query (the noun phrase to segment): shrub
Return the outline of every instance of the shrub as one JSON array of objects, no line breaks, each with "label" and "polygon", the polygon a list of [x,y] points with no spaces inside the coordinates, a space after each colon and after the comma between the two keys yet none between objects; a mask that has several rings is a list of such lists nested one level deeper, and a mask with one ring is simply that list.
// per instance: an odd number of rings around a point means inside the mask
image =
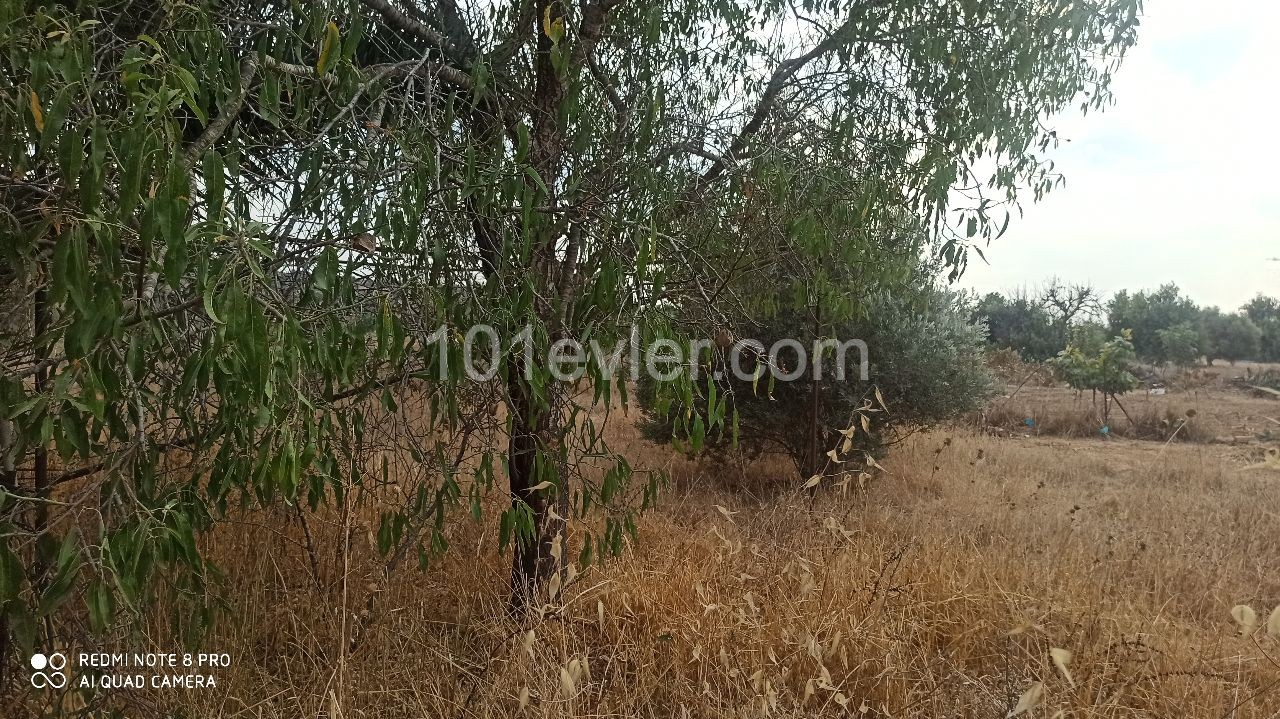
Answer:
[{"label": "shrub", "polygon": [[[819,455],[814,458],[811,419],[814,408],[814,382],[810,372],[790,383],[765,377],[755,383],[736,380],[721,381],[721,391],[730,393],[737,420],[737,447],[751,456],[778,450],[790,457],[803,477],[821,472],[827,458],[821,454],[843,442],[840,431],[860,422],[856,415],[880,393],[888,410],[864,413],[867,421],[853,445],[874,452],[899,428],[929,425],[960,416],[979,407],[991,393],[992,379],[983,362],[984,340],[983,327],[969,323],[969,310],[957,294],[928,285],[903,294],[883,293],[870,301],[863,317],[826,326],[826,335],[842,340],[863,339],[868,347],[868,381],[859,380],[860,353],[852,348],[845,354],[844,381],[835,380],[831,356],[824,358],[823,379],[817,382]],[[812,348],[812,326],[801,312],[784,312],[770,318],[755,336],[767,347],[780,338],[793,338]],[[665,441],[673,437],[672,406],[656,400],[650,383],[642,379],[639,396],[647,414],[641,428],[650,439]],[[707,448],[723,452],[735,445],[731,436],[708,439]]]},{"label": "shrub", "polygon": [[1109,421],[1110,405],[1117,396],[1128,392],[1138,387],[1140,382],[1130,369],[1136,356],[1129,332],[1125,332],[1107,342],[1095,353],[1087,353],[1079,347],[1072,345],[1059,354],[1053,361],[1065,381],[1073,388],[1080,391],[1089,390],[1101,395],[1103,400],[1103,422]]}]

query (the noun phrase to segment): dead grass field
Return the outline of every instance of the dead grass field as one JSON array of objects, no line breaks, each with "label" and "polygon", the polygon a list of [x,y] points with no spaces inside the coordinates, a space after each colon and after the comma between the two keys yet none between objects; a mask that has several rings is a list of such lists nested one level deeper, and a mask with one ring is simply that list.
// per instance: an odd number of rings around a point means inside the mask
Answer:
[{"label": "dead grass field", "polygon": [[1011,386],[972,421],[976,426],[1022,436],[1098,437],[1105,423],[1116,437],[1158,441],[1242,444],[1280,441],[1280,403],[1273,398],[1242,390],[1238,383],[1247,383],[1246,367],[1253,372],[1273,366],[1241,363],[1238,367],[1218,366],[1202,368],[1189,376],[1169,378],[1170,387],[1165,394],[1152,394],[1142,389],[1123,396],[1118,406],[1113,406],[1108,424],[1102,421],[1101,409],[1089,393],[1076,393],[1057,386]]},{"label": "dead grass field", "polygon": [[[577,576],[564,592],[559,610],[517,626],[503,610],[508,559],[495,551],[497,510],[478,525],[460,511],[449,526],[450,551],[426,573],[404,571],[387,587],[371,581],[376,566],[366,527],[357,523],[347,542],[336,524],[311,524],[319,551],[320,586],[314,583],[298,524],[286,514],[252,515],[208,538],[208,550],[225,572],[228,610],[206,646],[234,657],[216,690],[130,695],[126,716],[237,717],[712,717],[1005,717],[1037,682],[1043,698],[1027,717],[1280,717],[1280,641],[1261,627],[1243,633],[1229,613],[1237,603],[1253,606],[1262,625],[1280,601],[1280,470],[1259,465],[1266,440],[1240,444],[990,434],[969,426],[918,433],[891,450],[882,473],[864,488],[807,496],[782,460],[740,466],[693,462],[643,442],[627,422],[613,423],[614,444],[673,476],[659,508],[642,517],[639,540],[621,558]],[[1280,403],[1249,398],[1219,384],[1134,402],[1195,410],[1208,438],[1238,425],[1261,431]],[[1015,398],[1047,418],[1078,401],[1066,390],[1039,388]],[[171,642],[160,619],[139,630],[161,646]],[[354,626],[368,626],[353,652],[342,650]],[[1055,647],[1072,653],[1060,668],[1050,657]]]}]

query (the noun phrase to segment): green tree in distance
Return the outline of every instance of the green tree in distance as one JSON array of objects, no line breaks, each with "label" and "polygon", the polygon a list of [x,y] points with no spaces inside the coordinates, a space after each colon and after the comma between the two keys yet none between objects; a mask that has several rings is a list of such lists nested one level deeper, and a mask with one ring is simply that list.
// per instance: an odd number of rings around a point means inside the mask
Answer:
[{"label": "green tree in distance", "polygon": [[1223,314],[1216,307],[1206,310],[1203,320],[1203,332],[1206,342],[1205,354],[1210,359],[1224,359],[1234,365],[1237,361],[1245,359],[1260,359],[1263,332],[1246,314]]},{"label": "green tree in distance", "polygon": [[988,342],[995,347],[1005,347],[1013,349],[1026,360],[1042,360],[1050,358],[1063,348],[1064,344],[1056,329],[1052,318],[1040,303],[1023,294],[1006,297],[998,293],[989,293],[981,298],[975,310],[975,318],[984,321],[987,331]]},{"label": "green tree in distance", "polygon": [[1258,359],[1267,362],[1280,362],[1280,299],[1259,294],[1240,310],[1260,329],[1260,337]]},{"label": "green tree in distance", "polygon": [[[1195,328],[1199,326],[1200,311],[1193,301],[1183,296],[1177,286],[1171,283],[1162,286],[1154,292],[1141,291],[1131,294],[1126,291],[1117,292],[1107,304],[1108,320],[1111,334],[1116,337],[1125,329],[1131,330],[1133,346],[1139,357],[1153,361],[1163,361],[1161,342],[1157,331],[1185,324]],[[1196,343],[1203,348],[1203,340]]]},{"label": "green tree in distance", "polygon": [[1153,359],[1162,364],[1171,364],[1181,368],[1186,368],[1198,362],[1204,351],[1203,335],[1194,325],[1184,322],[1173,326],[1156,330],[1157,346]]},{"label": "green tree in distance", "polygon": [[1118,396],[1138,388],[1141,383],[1129,369],[1137,358],[1128,330],[1101,345],[1096,352],[1087,352],[1075,345],[1068,346],[1052,361],[1069,386],[1079,391],[1092,391],[1095,402],[1100,394],[1102,401],[1101,419],[1105,426],[1110,420],[1111,403],[1118,404]]}]

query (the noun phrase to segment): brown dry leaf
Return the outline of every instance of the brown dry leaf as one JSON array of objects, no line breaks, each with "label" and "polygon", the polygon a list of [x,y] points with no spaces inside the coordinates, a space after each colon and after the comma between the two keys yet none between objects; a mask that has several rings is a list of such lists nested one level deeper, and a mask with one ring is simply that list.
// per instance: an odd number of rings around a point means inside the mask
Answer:
[{"label": "brown dry leaf", "polygon": [[1042,682],[1033,682],[1021,696],[1013,710],[1006,715],[1006,719],[1018,716],[1028,712],[1040,704],[1043,700],[1044,692]]},{"label": "brown dry leaf", "polygon": [[1050,656],[1055,665],[1067,680],[1070,685],[1074,687],[1074,680],[1067,666],[1073,658],[1073,654],[1070,650],[1054,647],[1049,650]]},{"label": "brown dry leaf", "polygon": [[34,123],[39,132],[43,132],[45,127],[45,123],[40,101],[38,94],[33,89],[30,93],[30,108]]},{"label": "brown dry leaf", "polygon": [[1280,605],[1277,605],[1270,614],[1267,621],[1266,626],[1267,633],[1274,638],[1280,639]]},{"label": "brown dry leaf", "polygon": [[572,697],[576,691],[575,683],[567,667],[561,667],[560,672],[560,686],[561,696],[566,699]]},{"label": "brown dry leaf", "polygon": [[1230,612],[1233,619],[1240,625],[1242,634],[1249,634],[1257,625],[1257,614],[1250,606],[1242,604],[1233,607]]}]

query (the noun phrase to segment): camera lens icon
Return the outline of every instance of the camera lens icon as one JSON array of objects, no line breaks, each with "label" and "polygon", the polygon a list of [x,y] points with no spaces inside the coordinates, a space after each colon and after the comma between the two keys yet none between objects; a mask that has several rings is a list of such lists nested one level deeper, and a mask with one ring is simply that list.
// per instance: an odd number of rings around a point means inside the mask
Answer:
[{"label": "camera lens icon", "polygon": [[42,653],[35,653],[30,659],[30,665],[34,671],[31,677],[31,683],[34,688],[40,689],[47,688],[60,689],[66,686],[67,680],[66,674],[61,670],[65,668],[67,661],[66,656],[61,653],[53,653],[47,656]]}]

